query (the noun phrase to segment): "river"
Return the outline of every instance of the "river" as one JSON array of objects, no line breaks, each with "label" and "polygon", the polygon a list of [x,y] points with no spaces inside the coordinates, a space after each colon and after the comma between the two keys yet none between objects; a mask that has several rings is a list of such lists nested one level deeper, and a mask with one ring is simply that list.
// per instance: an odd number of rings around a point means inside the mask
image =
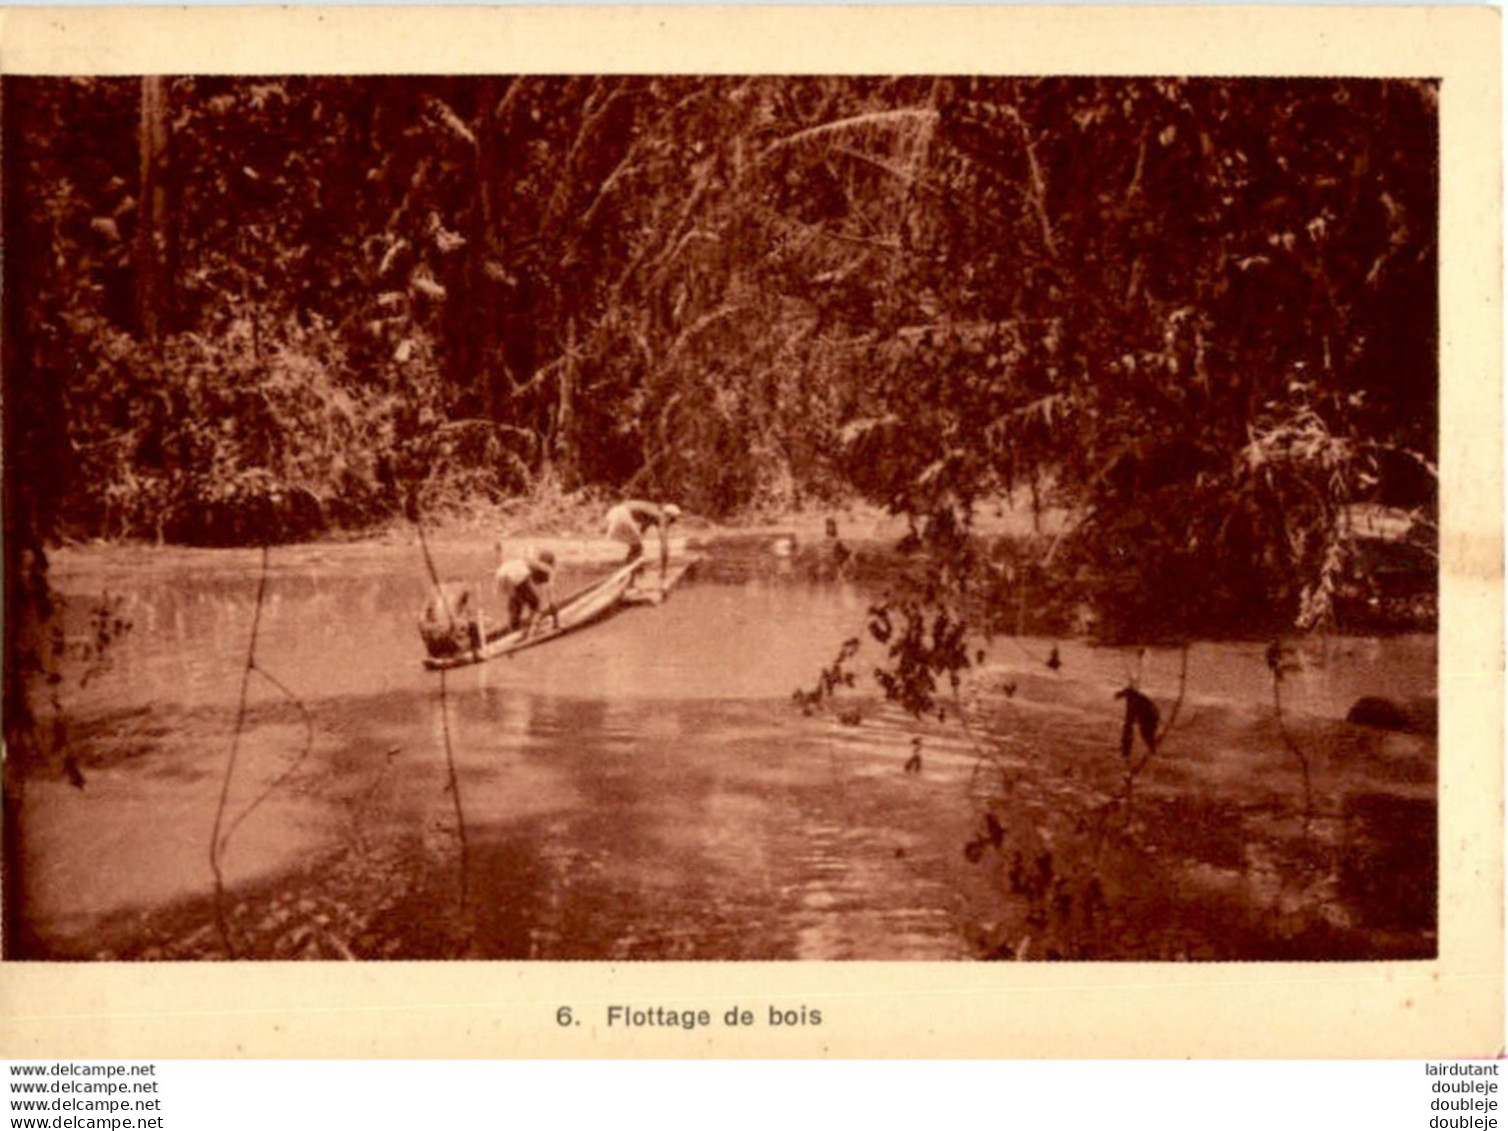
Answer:
[{"label": "river", "polygon": [[[60,775],[34,779],[26,794],[25,914],[45,957],[171,956],[133,943],[175,915],[207,938],[206,904],[215,887],[208,848],[232,749],[236,758],[222,819],[224,896],[243,914],[316,920],[298,939],[309,957],[425,957],[446,951],[424,931],[464,897],[469,958],[963,959],[978,955],[981,869],[960,850],[978,831],[981,797],[976,740],[955,725],[917,725],[862,689],[844,714],[803,715],[791,700],[861,627],[875,588],[809,569],[761,540],[723,546],[662,607],[630,609],[592,628],[520,655],[441,674],[424,670],[414,620],[427,586],[417,547],[399,540],[273,549],[243,725],[235,732],[261,562],[259,552],[89,548],[59,553],[53,581],[68,599],[65,624],[76,653],[90,641],[89,614],[106,593],[131,626],[94,668],[75,654],[58,686],[60,738],[85,775],[82,789]],[[1093,648],[1076,641],[1010,640],[991,645],[988,680],[1010,685],[1010,709],[1054,712],[1071,744],[1089,724],[1116,741],[1113,691],[1134,674],[1152,695],[1176,693],[1179,655]],[[1294,719],[1338,720],[1360,694],[1424,696],[1434,693],[1434,637],[1314,640],[1300,648],[1283,693]],[[1191,653],[1186,712],[1254,720],[1268,707],[1262,644],[1201,644]],[[491,551],[459,542],[435,547],[444,573],[483,577]],[[562,592],[610,567],[587,556],[565,562]],[[340,898],[321,896],[320,868],[346,883]],[[465,833],[460,837],[447,760],[454,764]],[[1405,776],[1432,797],[1433,774]],[[1061,671],[1040,662],[1058,646]],[[920,750],[921,773],[902,768]]]}]

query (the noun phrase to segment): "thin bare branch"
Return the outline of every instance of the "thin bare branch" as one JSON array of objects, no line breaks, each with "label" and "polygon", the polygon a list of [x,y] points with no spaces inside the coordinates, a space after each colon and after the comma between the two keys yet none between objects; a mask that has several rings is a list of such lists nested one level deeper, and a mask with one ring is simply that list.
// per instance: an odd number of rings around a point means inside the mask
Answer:
[{"label": "thin bare branch", "polygon": [[231,938],[225,910],[225,891],[222,865],[223,847],[221,832],[239,751],[240,741],[245,721],[250,678],[255,666],[255,654],[267,583],[269,550],[265,543],[262,548],[261,565],[251,630],[243,672],[231,748],[217,804],[209,848],[209,860],[215,883],[215,909],[217,929],[226,952],[233,957],[237,956],[237,950]]},{"label": "thin bare branch", "polygon": [[305,727],[305,744],[289,766],[276,778],[239,814],[225,834],[222,844],[227,843],[239,828],[261,804],[294,775],[312,750],[315,733],[312,715],[303,701],[284,684],[258,664],[254,664],[256,673],[275,687],[299,710]]},{"label": "thin bare branch", "polygon": [[922,123],[931,125],[938,120],[938,110],[930,108],[902,108],[897,110],[879,111],[857,115],[810,127],[773,142],[761,153],[761,159],[767,158],[785,148],[827,136],[849,132],[873,126],[891,127],[899,125]]},{"label": "thin bare branch", "polygon": [[1297,760],[1300,766],[1303,778],[1305,803],[1303,815],[1305,836],[1307,836],[1313,815],[1313,798],[1311,774],[1309,759],[1304,751],[1291,736],[1287,728],[1281,698],[1281,688],[1282,676],[1281,671],[1275,668],[1272,674],[1273,698],[1276,719],[1280,736],[1285,746]]},{"label": "thin bare branch", "polygon": [[1016,107],[1005,107],[1004,112],[1016,125],[1020,133],[1030,175],[1031,187],[1030,202],[1037,217],[1045,249],[1050,257],[1056,259],[1059,255],[1047,204],[1047,187],[1045,177],[1036,154],[1034,141],[1024,120]]},{"label": "thin bare branch", "polygon": [[436,120],[453,135],[474,149],[478,146],[478,139],[473,131],[450,106],[437,96],[431,96],[428,101],[428,105]]},{"label": "thin bare branch", "polygon": [[442,730],[446,759],[448,790],[453,802],[460,853],[460,893],[459,900],[463,916],[469,906],[469,842],[456,769],[448,716],[448,703],[446,670],[440,669],[440,701]]}]

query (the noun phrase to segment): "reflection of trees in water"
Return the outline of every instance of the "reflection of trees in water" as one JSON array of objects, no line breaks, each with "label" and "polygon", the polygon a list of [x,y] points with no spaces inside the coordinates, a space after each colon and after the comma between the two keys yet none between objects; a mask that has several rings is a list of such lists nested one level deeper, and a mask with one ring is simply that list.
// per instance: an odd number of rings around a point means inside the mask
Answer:
[{"label": "reflection of trees in water", "polygon": [[[729,586],[668,611],[695,622],[695,633],[659,614],[633,614],[557,653],[472,668],[448,681],[449,726],[471,842],[468,904],[458,900],[458,846],[445,772],[436,674],[420,672],[407,595],[422,595],[422,583],[401,570],[347,576],[336,552],[310,575],[270,572],[262,632],[269,667],[311,703],[318,735],[309,762],[284,788],[333,818],[309,853],[327,863],[234,883],[232,904],[284,915],[286,930],[246,928],[246,940],[277,954],[304,918],[341,909],[322,956],[455,956],[474,929],[476,951],[499,957],[781,956],[802,893],[839,901],[817,916],[826,944],[863,947],[865,924],[886,922],[889,895],[829,881],[827,867],[901,883],[893,894],[920,899],[901,864],[878,866],[890,843],[845,834],[818,852],[813,829],[859,820],[854,790],[892,788],[875,737],[875,716],[863,716],[841,765],[822,755],[828,798],[793,768],[806,741],[717,700],[678,702],[642,697],[680,677],[652,662],[671,640],[694,681],[755,643],[809,646],[813,611],[836,592],[819,587]],[[154,582],[129,596],[138,631],[121,645],[122,669],[89,691],[98,710],[151,710],[151,726],[193,725],[207,763],[218,759],[249,630],[250,595],[245,578]],[[1099,721],[1109,736],[1093,757],[1115,753],[1111,691],[1133,653],[1063,645],[1063,670],[1015,677],[1017,701],[1061,695],[1052,723],[1035,736],[1046,769],[1069,737],[1091,743]],[[1375,677],[1432,687],[1432,640],[1337,640],[1306,645],[1299,673],[1315,705],[1340,700]],[[1191,694],[1199,721],[1158,756],[1174,777],[1199,770],[1211,706],[1258,704],[1261,645],[1199,644],[1191,657]],[[1241,790],[1267,772],[1254,761],[1233,792],[1215,791],[1205,807],[1179,808],[1168,779],[1136,794],[1138,815],[1163,827],[1210,830],[1208,852],[1245,836],[1249,826],[1229,818]],[[297,717],[271,689],[254,691],[248,710],[243,800],[277,777],[298,737]],[[1407,849],[1397,824],[1359,811],[1347,817],[1353,863],[1341,876],[1340,899],[1370,899],[1361,880],[1367,860],[1392,860]],[[1065,892],[1093,908],[1097,931],[1123,911],[1126,888],[1103,882],[1101,894],[1117,910],[1107,919],[1073,855],[1055,849],[1052,878],[1036,902],[1051,924]],[[1156,698],[1176,686],[1176,653],[1151,653],[1141,685]],[[1127,848],[1118,877],[1142,876],[1149,890],[1166,878],[1161,859]],[[1422,896],[1394,914],[1373,908],[1378,928],[1418,937]],[[246,821],[238,836],[271,836],[268,825],[299,809],[270,802]],[[896,828],[938,820],[913,791],[890,817]],[[946,764],[929,742],[923,774],[907,778],[917,790],[937,788]],[[1009,887],[1013,826],[1002,809],[1000,883]],[[710,613],[757,619],[739,638]],[[1070,823],[1054,833],[1071,839],[1073,804],[1043,793]],[[145,737],[146,746],[176,744],[176,758],[196,756],[185,741]],[[1281,845],[1285,830],[1265,825],[1252,837]],[[1195,937],[1169,927],[1145,946]],[[1021,866],[1029,878],[1044,847],[1037,844]],[[1025,957],[1045,956],[1040,926]],[[1281,898],[1291,900],[1311,891],[1294,881]],[[1235,933],[1244,911],[1221,910]],[[1240,869],[1223,856],[1210,867]]]},{"label": "reflection of trees in water", "polygon": [[[272,572],[264,604],[261,647],[269,665],[287,673],[289,686],[311,699],[392,684],[395,678],[408,685],[409,667],[418,668],[409,646],[423,589],[421,582],[403,574],[345,577],[333,569],[306,577]],[[173,579],[128,591],[124,605],[137,630],[118,647],[118,661],[79,702],[80,709],[96,710],[133,702],[224,703],[235,694],[234,676],[243,657],[250,617],[248,583],[174,575]]]}]

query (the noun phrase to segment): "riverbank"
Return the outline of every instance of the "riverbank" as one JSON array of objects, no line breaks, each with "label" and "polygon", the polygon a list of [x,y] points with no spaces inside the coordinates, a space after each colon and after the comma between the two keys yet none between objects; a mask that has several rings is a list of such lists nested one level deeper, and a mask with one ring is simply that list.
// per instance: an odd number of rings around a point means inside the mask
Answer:
[{"label": "riverbank", "polygon": [[[396,518],[371,528],[271,547],[270,559],[291,568],[328,559],[337,547],[411,548],[417,568],[425,572],[424,546],[442,578],[483,582],[499,558],[549,549],[562,564],[594,569],[621,560],[622,545],[604,536],[603,518],[612,501],[594,491],[564,492],[549,486],[501,504],[478,502],[451,506],[423,522],[423,539],[414,523]],[[859,499],[808,506],[757,510],[719,521],[687,512],[672,528],[671,551],[716,553],[720,546],[758,546],[816,580],[838,574],[886,585],[920,566],[907,519]],[[1105,620],[1093,608],[1099,581],[1085,572],[1041,568],[1072,524],[1072,515],[1056,508],[1034,515],[1028,506],[1000,500],[977,507],[974,534],[987,554],[1013,581],[997,591],[981,591],[982,599],[998,608],[979,610],[995,631],[1097,636],[1110,643]],[[1437,567],[1434,546],[1405,511],[1356,506],[1347,514],[1357,569],[1336,591],[1330,631],[1368,635],[1435,631],[1438,620]],[[259,559],[260,551],[94,542],[68,544],[56,557],[66,568],[107,551],[109,557],[130,559],[136,569],[175,568],[182,562]],[[1270,610],[1254,610],[1251,626],[1226,626],[1220,636],[1269,638],[1287,627],[1271,623]],[[1121,624],[1113,642],[1132,643]],[[360,551],[349,556],[359,569]]]}]

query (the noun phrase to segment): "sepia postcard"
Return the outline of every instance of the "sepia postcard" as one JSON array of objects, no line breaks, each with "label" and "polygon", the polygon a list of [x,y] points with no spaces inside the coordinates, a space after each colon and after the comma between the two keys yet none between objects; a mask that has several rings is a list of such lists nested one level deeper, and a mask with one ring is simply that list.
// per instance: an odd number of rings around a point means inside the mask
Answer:
[{"label": "sepia postcard", "polygon": [[9,1057],[1488,1057],[1503,1052],[1502,234],[1500,16],[1469,8],[684,8],[11,10],[0,13],[5,605],[2,1055]]}]

